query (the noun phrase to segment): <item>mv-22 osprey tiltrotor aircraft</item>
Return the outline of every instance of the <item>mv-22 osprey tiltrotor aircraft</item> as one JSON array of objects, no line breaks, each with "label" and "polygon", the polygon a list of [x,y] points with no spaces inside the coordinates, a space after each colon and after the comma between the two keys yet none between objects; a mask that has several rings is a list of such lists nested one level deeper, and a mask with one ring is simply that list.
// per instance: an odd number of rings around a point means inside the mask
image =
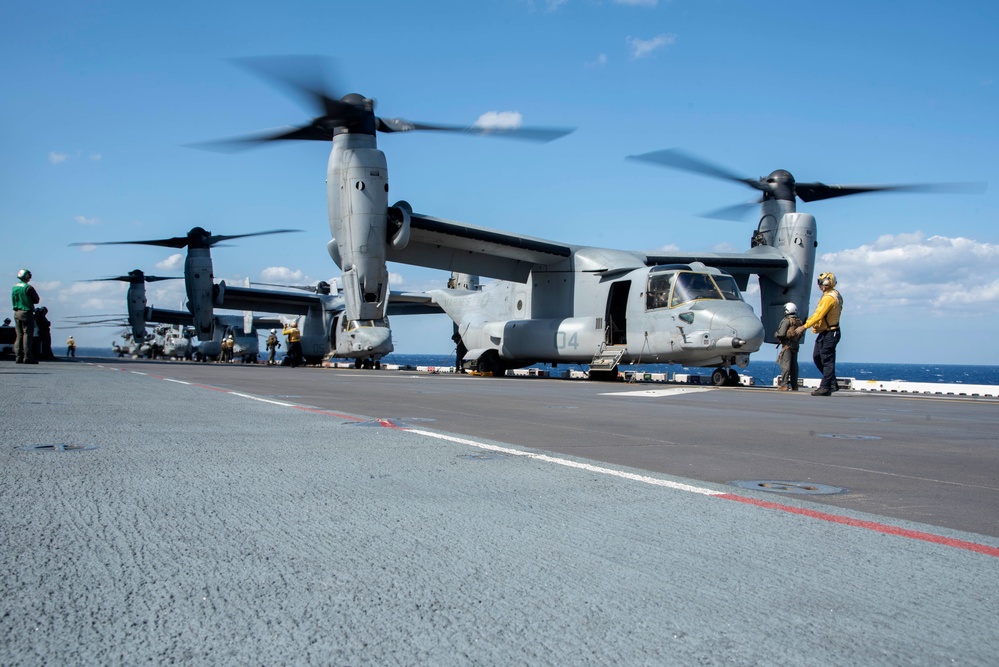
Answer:
[{"label": "mv-22 osprey tiltrotor aircraft", "polygon": [[[182,278],[178,277],[163,277],[146,275],[141,269],[135,269],[125,275],[99,279],[93,281],[120,281],[130,283],[126,295],[126,315],[115,319],[93,322],[81,322],[81,324],[95,324],[103,322],[119,322],[127,327],[128,332],[125,345],[114,344],[114,351],[121,356],[153,356],[157,354],[168,357],[189,359],[193,356],[201,360],[218,357],[222,337],[232,334],[235,341],[234,356],[246,360],[255,360],[259,351],[258,338],[253,323],[246,324],[246,317],[213,315],[209,310],[208,327],[213,335],[194,346],[191,340],[197,330],[195,314],[189,311],[178,311],[148,306],[145,283]],[[277,320],[267,319],[262,323],[270,325]],[[156,324],[152,334],[148,333],[147,328]]]},{"label": "mv-22 osprey tiltrotor aircraft", "polygon": [[[372,101],[355,94],[335,100],[303,69],[298,77],[263,72],[319,103],[325,112],[308,126],[228,143],[232,147],[247,143],[295,139],[333,141],[327,175],[327,193],[332,240],[327,250],[343,272],[347,315],[375,318],[384,312],[388,261],[447,270],[453,273],[451,288],[430,293],[455,323],[455,340],[467,366],[486,373],[542,362],[590,363],[592,377],[614,378],[619,363],[661,362],[715,368],[711,380],[718,385],[738,382],[736,367],[744,367],[766,339],[770,343],[786,302],[794,302],[804,313],[811,287],[817,238],[814,216],[795,211],[795,196],[807,201],[880,190],[920,190],[923,186],[827,186],[820,183],[796,184],[789,173],[779,169],[763,180],[744,179],[676,152],[659,152],[636,158],[735,180],[762,192],[760,221],[749,252],[735,254],[661,255],[560,243],[415,214],[404,200],[388,207],[387,162],[375,145],[375,131],[392,132],[421,129],[500,133],[484,128],[452,128],[375,117]],[[741,296],[752,273],[760,277],[762,322]],[[549,140],[568,133],[564,130],[516,130],[521,136]],[[479,289],[477,276],[497,279]],[[297,62],[301,67],[315,67],[312,60]]]},{"label": "mv-22 osprey tiltrotor aircraft", "polygon": [[[764,342],[776,342],[774,335],[788,301],[806,313],[818,241],[815,217],[796,211],[795,196],[807,202],[875,191],[965,191],[964,185],[843,186],[796,182],[790,173],[780,169],[761,179],[745,179],[676,151],[661,151],[632,158],[738,181],[761,192],[759,223],[748,252],[662,255],[551,242],[412,214],[409,245],[403,250],[389,249],[388,260],[500,279],[478,289],[474,276],[456,275],[449,289],[430,292],[456,324],[459,349],[469,364],[486,373],[537,362],[590,363],[591,377],[615,378],[618,363],[670,363],[713,368],[712,382],[717,385],[738,383],[737,367],[743,367]],[[761,292],[762,322],[741,298],[751,273],[758,276]]]},{"label": "mv-22 osprey tiltrotor aircraft", "polygon": [[[222,335],[231,331],[236,341],[236,356],[248,358],[257,354],[256,328],[282,326],[282,319],[256,316],[242,324],[247,317],[216,315],[215,309],[252,311],[292,315],[301,320],[302,348],[306,363],[319,363],[331,355],[354,360],[358,367],[379,367],[381,358],[393,352],[391,333],[385,316],[376,321],[343,318],[344,301],[342,296],[319,288],[312,296],[226,285],[224,281],[215,284],[211,247],[223,241],[246,237],[291,232],[297,230],[277,230],[237,235],[214,235],[200,227],[194,227],[186,236],[152,240],[71,244],[76,245],[149,245],[173,248],[187,248],[184,277],[188,312],[146,308],[145,283],[164,278],[146,277],[138,269],[125,276],[105,280],[124,280],[130,283],[127,297],[129,326],[135,331],[145,331],[146,322],[193,326],[201,343],[197,348],[197,356],[202,359],[217,355]],[[437,308],[426,304],[426,298],[412,298],[398,291],[386,314],[417,314],[441,311]]]},{"label": "mv-22 osprey tiltrotor aircraft", "polygon": [[381,329],[386,340],[391,340],[387,316],[390,299],[386,254],[390,249],[403,250],[409,241],[411,206],[401,200],[390,206],[387,162],[384,153],[377,148],[376,132],[441,131],[542,141],[551,141],[572,131],[568,129],[469,126],[450,126],[412,122],[396,118],[384,118],[374,115],[374,101],[359,94],[340,96],[327,91],[321,59],[312,57],[287,57],[283,58],[246,59],[239,61],[254,71],[286,87],[319,109],[321,114],[305,126],[244,138],[200,144],[204,149],[233,150],[271,141],[312,140],[331,142],[332,147],[327,166],[327,200],[329,225],[332,238],[326,249],[342,273],[344,319],[340,330],[348,332],[366,328],[368,337],[375,337],[375,330]]}]

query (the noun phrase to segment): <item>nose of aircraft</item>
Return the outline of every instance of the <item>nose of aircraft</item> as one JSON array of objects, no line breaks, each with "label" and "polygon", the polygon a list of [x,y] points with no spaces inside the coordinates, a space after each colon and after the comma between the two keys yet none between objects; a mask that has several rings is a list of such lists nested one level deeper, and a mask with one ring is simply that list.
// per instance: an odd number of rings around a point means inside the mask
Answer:
[{"label": "nose of aircraft", "polygon": [[730,320],[726,324],[733,332],[734,339],[743,341],[741,345],[732,344],[741,352],[750,353],[758,351],[762,345],[764,337],[764,330],[761,322],[756,316],[741,315]]}]

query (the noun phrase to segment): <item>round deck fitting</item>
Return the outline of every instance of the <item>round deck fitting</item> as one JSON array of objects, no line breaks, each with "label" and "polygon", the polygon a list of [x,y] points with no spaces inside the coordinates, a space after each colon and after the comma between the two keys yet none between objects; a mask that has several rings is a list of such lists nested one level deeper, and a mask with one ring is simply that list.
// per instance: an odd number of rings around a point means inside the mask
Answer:
[{"label": "round deck fitting", "polygon": [[809,482],[769,480],[737,480],[730,483],[733,485],[742,488],[761,491],[810,495],[832,495],[848,492],[845,488]]},{"label": "round deck fitting", "polygon": [[83,451],[95,450],[99,447],[95,445],[88,445],[73,443],[58,443],[56,444],[45,444],[25,445],[18,448],[23,451],[47,451],[60,452]]}]

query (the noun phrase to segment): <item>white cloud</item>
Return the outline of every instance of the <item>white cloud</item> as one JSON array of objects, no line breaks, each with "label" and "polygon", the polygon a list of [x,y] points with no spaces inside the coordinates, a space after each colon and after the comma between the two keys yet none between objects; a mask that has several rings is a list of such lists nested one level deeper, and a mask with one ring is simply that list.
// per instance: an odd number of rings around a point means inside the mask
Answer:
[{"label": "white cloud", "polygon": [[405,284],[405,280],[402,274],[398,273],[390,272],[389,275],[389,284],[392,286],[401,286]]},{"label": "white cloud", "polygon": [[301,270],[295,270],[285,267],[267,267],[259,273],[263,282],[280,282],[288,284],[305,284],[306,276]]},{"label": "white cloud", "polygon": [[86,225],[95,225],[100,223],[99,219],[95,217],[93,218],[88,218],[82,215],[74,216],[73,220],[79,224]]},{"label": "white cloud", "polygon": [[173,270],[182,266],[184,262],[184,255],[180,253],[171,254],[171,255],[164,260],[156,264],[155,263],[155,268],[163,270]]},{"label": "white cloud", "polygon": [[647,57],[656,51],[676,43],[676,35],[671,33],[664,33],[650,39],[646,40],[629,36],[626,40],[630,50],[632,59],[638,59]]},{"label": "white cloud", "polygon": [[112,290],[116,293],[115,298],[121,297],[117,293],[123,291],[125,283],[117,283],[109,281],[97,280],[91,281],[82,281],[73,283],[64,292],[69,295],[78,296],[88,294],[106,294]]},{"label": "white cloud", "polygon": [[64,162],[68,159],[68,155],[64,153],[50,152],[48,158],[51,164],[60,164]]},{"label": "white cloud", "polygon": [[920,232],[908,234],[886,235],[860,247],[822,255],[817,261],[816,271],[833,270],[842,288],[846,304],[863,313],[881,313],[888,308],[918,308],[920,312],[942,316],[958,312],[967,315],[999,313],[999,245],[980,242],[963,237],[925,236]]},{"label": "white cloud", "polygon": [[494,111],[483,113],[474,124],[476,127],[488,129],[513,129],[521,127],[522,123],[522,116],[519,112],[509,111],[500,112]]},{"label": "white cloud", "polygon": [[608,62],[608,58],[606,54],[600,52],[594,61],[586,63],[585,66],[588,68],[597,68],[606,66]]},{"label": "white cloud", "polygon": [[103,158],[101,154],[96,152],[91,152],[93,153],[90,153],[89,157],[91,161],[99,161]]},{"label": "white cloud", "polygon": [[680,248],[675,244],[668,244],[656,248],[646,253],[650,255],[661,255],[680,254],[681,252]]}]

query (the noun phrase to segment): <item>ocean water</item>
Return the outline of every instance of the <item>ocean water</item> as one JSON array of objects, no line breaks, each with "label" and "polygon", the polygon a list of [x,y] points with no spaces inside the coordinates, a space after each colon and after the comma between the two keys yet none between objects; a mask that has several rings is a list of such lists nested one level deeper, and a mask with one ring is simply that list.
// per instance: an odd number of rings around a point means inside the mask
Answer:
[{"label": "ocean water", "polygon": [[[838,362],[836,374],[840,377],[850,377],[860,380],[875,380],[888,381],[896,380],[919,382],[999,385],[999,366],[928,364],[897,364]],[[393,354],[383,359],[385,363],[419,366],[452,366],[455,361],[454,355],[409,355]],[[739,369],[740,375],[755,378],[757,384],[772,384],[773,379],[779,375],[779,368],[775,361],[751,361],[746,369]],[[640,366],[622,366],[621,370],[648,372],[688,373],[706,375],[710,374],[710,369],[690,368],[678,365],[656,364],[644,364]],[[809,359],[799,358],[799,377],[819,379],[821,375]],[[569,369],[586,369],[585,365],[561,364],[558,368]],[[535,368],[552,368],[546,364],[535,364]]]},{"label": "ocean water", "polygon": [[[836,374],[840,377],[851,377],[858,380],[905,381],[915,382],[999,385],[999,366],[976,365],[922,364],[899,364],[838,362]],[[433,355],[393,354],[383,359],[384,363],[417,366],[452,366],[455,362],[455,355]],[[751,361],[746,369],[739,369],[740,375],[753,377],[757,384],[770,385],[780,371],[775,361]],[[643,372],[689,373],[707,375],[711,372],[702,368],[688,368],[678,365],[656,364],[646,364],[639,366],[622,366],[620,370],[637,370]],[[799,377],[804,378],[821,378],[809,356],[803,355],[799,359]],[[106,348],[78,348],[77,356],[100,357],[113,357],[112,353]],[[559,369],[585,369],[585,366],[573,364],[560,364]],[[535,364],[535,368],[552,368],[545,364]],[[65,351],[57,349],[56,354]]]}]

